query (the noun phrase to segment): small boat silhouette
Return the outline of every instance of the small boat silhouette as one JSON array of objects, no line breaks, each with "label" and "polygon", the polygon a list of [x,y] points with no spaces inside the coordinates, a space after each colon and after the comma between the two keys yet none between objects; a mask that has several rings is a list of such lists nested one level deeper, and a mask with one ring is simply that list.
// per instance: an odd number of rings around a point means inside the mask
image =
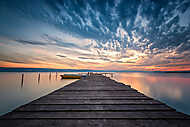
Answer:
[{"label": "small boat silhouette", "polygon": [[63,74],[65,75],[60,75],[62,79],[81,79],[79,78],[83,77],[83,75],[75,74]]}]

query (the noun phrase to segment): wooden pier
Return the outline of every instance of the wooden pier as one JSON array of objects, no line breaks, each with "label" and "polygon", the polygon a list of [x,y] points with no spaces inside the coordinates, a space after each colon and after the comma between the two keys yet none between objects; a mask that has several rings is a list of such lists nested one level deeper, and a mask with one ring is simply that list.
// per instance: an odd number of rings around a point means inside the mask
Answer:
[{"label": "wooden pier", "polygon": [[94,74],[79,80],[70,84],[47,95],[20,107],[11,112],[4,115],[0,117],[0,127],[38,127],[36,126],[45,127],[109,127],[171,127],[186,127],[190,126],[190,116],[181,113],[161,102],[148,97],[127,85],[114,81],[109,78],[99,74]]}]

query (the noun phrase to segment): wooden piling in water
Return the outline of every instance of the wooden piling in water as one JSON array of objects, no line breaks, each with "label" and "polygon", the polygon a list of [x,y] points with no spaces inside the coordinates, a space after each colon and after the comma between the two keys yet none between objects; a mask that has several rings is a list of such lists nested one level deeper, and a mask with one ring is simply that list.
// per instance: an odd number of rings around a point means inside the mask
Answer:
[{"label": "wooden piling in water", "polygon": [[40,82],[40,72],[38,75],[38,85]]},{"label": "wooden piling in water", "polygon": [[21,89],[23,87],[24,83],[24,74],[22,74],[21,81]]},{"label": "wooden piling in water", "polygon": [[49,80],[51,80],[51,71],[49,74]]},{"label": "wooden piling in water", "polygon": [[0,117],[0,126],[4,127],[8,127],[12,126],[17,127],[28,127],[33,126],[48,127],[52,126],[57,127],[64,126],[72,127],[79,126],[88,127],[86,126],[99,127],[136,127],[134,126],[143,127],[152,127],[156,126],[165,127],[170,127],[176,126],[185,127],[189,126],[190,122],[190,116],[181,113],[161,102],[148,97],[127,85],[114,81],[109,78],[99,74],[90,74],[90,75],[53,92],[45,96],[33,101],[28,104],[19,107],[13,111]]}]

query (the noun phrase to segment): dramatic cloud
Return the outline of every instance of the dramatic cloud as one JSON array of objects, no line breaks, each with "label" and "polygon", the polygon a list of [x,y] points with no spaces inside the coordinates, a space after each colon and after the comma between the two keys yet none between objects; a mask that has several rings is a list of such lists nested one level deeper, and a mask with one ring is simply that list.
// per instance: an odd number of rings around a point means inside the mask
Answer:
[{"label": "dramatic cloud", "polygon": [[[87,64],[93,65],[94,70],[98,68],[102,69],[104,64],[105,69],[117,69],[154,70],[189,70],[190,58],[190,1],[186,0],[109,0],[35,0],[31,1],[25,0],[0,0],[0,14],[1,18],[0,23],[0,45],[8,49],[6,50],[0,50],[0,54],[5,54],[14,58],[14,60],[8,60],[9,63],[17,63],[19,62],[14,62],[16,58],[14,54],[8,53],[9,49],[13,49],[15,53],[19,52],[20,55],[32,56],[34,62],[44,64],[53,63],[57,65],[53,67],[61,68],[70,67],[69,62],[76,63],[70,68],[88,68]],[[33,50],[25,50],[30,48]],[[36,48],[39,52],[36,53]]]}]

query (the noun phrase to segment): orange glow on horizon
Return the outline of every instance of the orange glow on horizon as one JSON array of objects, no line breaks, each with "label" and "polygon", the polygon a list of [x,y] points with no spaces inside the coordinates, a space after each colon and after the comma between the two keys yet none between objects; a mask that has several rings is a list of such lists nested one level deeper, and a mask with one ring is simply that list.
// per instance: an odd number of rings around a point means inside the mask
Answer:
[{"label": "orange glow on horizon", "polygon": [[[132,66],[128,64],[124,64],[114,63],[107,62],[103,64],[97,63],[87,62],[75,61],[71,61],[71,65],[64,64],[52,63],[42,62],[38,64],[28,64],[20,63],[4,62],[0,61],[0,67],[7,67],[30,68],[46,68],[63,69],[83,69],[106,70],[128,70],[145,71],[189,71],[190,69],[190,67],[182,68],[181,66],[177,67],[164,67],[146,66],[136,66],[134,65]],[[73,66],[72,63],[74,62],[77,66]]]}]

